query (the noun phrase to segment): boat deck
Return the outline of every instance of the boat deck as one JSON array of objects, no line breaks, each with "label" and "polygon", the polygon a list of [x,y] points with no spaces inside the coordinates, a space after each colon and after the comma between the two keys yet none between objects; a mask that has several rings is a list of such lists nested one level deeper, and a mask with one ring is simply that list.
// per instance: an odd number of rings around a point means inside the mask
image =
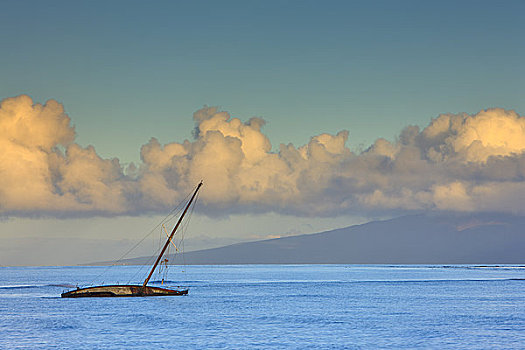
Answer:
[{"label": "boat deck", "polygon": [[161,296],[184,295],[188,294],[188,289],[171,289],[138,285],[108,285],[106,286],[97,286],[78,289],[62,293],[60,297],[67,298],[90,297],[134,297],[157,296]]}]

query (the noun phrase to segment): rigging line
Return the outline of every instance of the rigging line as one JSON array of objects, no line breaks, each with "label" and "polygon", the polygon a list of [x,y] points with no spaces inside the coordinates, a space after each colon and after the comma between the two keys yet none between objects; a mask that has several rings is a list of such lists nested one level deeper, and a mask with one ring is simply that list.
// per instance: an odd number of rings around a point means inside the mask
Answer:
[{"label": "rigging line", "polygon": [[158,224],[153,228],[152,228],[150,232],[131,248],[127,251],[117,260],[112,264],[110,265],[105,269],[97,276],[95,278],[91,283],[91,285],[93,284],[95,280],[96,280],[106,273],[112,267],[116,265],[126,256],[138,246],[148,237],[165,221],[178,209],[179,212],[183,206],[183,204],[189,196],[191,193],[184,198],[184,199],[180,201],[178,205],[172,209],[168,215]]},{"label": "rigging line", "polygon": [[[168,265],[167,264],[168,260],[169,259],[165,258],[158,264],[157,274],[157,278],[161,281],[161,284],[163,284],[166,276],[167,276],[168,269]],[[166,250],[166,254],[169,255],[170,250],[171,246],[170,248],[169,244]]]},{"label": "rigging line", "polygon": [[128,282],[128,284],[136,278],[136,276],[142,274],[145,268],[150,266],[152,261],[154,260],[154,259],[158,252],[159,253],[161,249],[159,248],[148,260],[141,265],[140,266],[140,267],[134,274],[130,279]]},{"label": "rigging line", "polygon": [[[186,231],[189,226],[194,210],[197,201],[200,194],[198,192],[194,200],[189,209],[190,209],[188,213],[186,221],[182,222],[181,225],[177,231],[178,232],[180,233],[179,237],[181,237],[178,245],[183,249],[179,250],[172,240],[169,241],[174,245],[176,250],[173,254],[177,254],[177,252],[181,251],[183,261],[183,265],[185,265],[184,256],[184,240],[183,242],[184,236]],[[154,256],[159,254],[154,254],[150,259],[148,262],[152,260]],[[166,256],[168,257],[169,260],[169,251]],[[159,252],[160,248],[156,251]],[[161,227],[161,231],[162,233],[162,229]],[[146,265],[142,266],[145,267]]]},{"label": "rigging line", "polygon": [[198,200],[200,193],[198,193],[190,209],[186,223],[184,224],[183,225],[181,233],[181,242],[183,241],[184,237],[192,217],[196,203]]},{"label": "rigging line", "polygon": [[[175,249],[175,252],[178,252],[178,248],[177,247],[170,237],[169,234],[166,229],[164,225],[161,227],[165,230],[163,230],[168,239]],[[169,251],[168,254],[166,255],[169,255]],[[169,250],[169,247],[168,248]]]},{"label": "rigging line", "polygon": [[[128,283],[130,283],[139,275],[143,274],[144,270],[149,267],[156,257],[160,252],[162,249],[163,244],[162,239],[162,234],[160,234],[159,237],[158,246],[152,255],[147,259],[133,275],[129,281]],[[167,223],[177,217],[177,213],[174,214],[170,216],[172,217],[167,217],[157,225],[157,227],[162,224]],[[188,197],[187,195],[186,198]]]},{"label": "rigging line", "polygon": [[188,218],[186,228],[182,231],[180,244],[182,247],[182,257],[183,267],[185,267],[185,256],[184,251],[185,253],[184,244],[184,239],[185,233],[188,227],[192,217],[194,210],[196,204],[199,198],[200,193],[198,193],[192,205]]},{"label": "rigging line", "polygon": [[183,233],[182,238],[183,240],[188,227],[193,215],[196,204],[198,201],[200,194],[201,193],[198,193],[190,210],[190,212],[188,216],[187,224]]},{"label": "rigging line", "polygon": [[[137,276],[143,274],[145,269],[149,267],[156,257],[161,252],[163,244],[162,239],[162,228],[159,236],[158,247],[156,247],[154,252],[140,267],[133,275],[129,281],[128,283],[129,283],[134,280]],[[157,225],[157,227],[162,224],[162,225],[168,223],[172,220],[177,218],[177,213],[176,213],[167,218],[166,218]],[[180,210],[177,212],[180,213]],[[187,195],[186,198],[188,197]]]},{"label": "rigging line", "polygon": [[149,236],[160,226],[165,222],[169,220],[170,220],[170,216],[174,216],[176,215],[175,211],[180,212],[183,207],[183,203],[184,204],[191,193],[185,197],[185,198],[180,201],[178,205],[171,210],[170,213],[165,216],[156,226],[152,228],[150,232],[145,236],[134,246],[130,249],[120,258],[116,261],[118,262],[121,260],[128,254],[133,250],[140,244]]},{"label": "rigging line", "polygon": [[[187,199],[188,197],[192,196],[196,196],[195,197],[194,199],[197,199],[198,197],[198,193],[197,189],[202,185],[202,182],[194,188],[193,189],[192,191],[188,193],[188,195],[184,198]],[[195,203],[195,200],[194,200],[192,204],[192,209]],[[185,200],[184,203],[188,202],[189,201]],[[181,223],[183,224],[182,222],[182,218],[179,219],[181,219]],[[156,226],[158,227],[160,224]],[[157,256],[157,258],[161,258],[159,257]],[[162,253],[162,248],[161,251]],[[156,253],[155,255],[157,255]]]}]

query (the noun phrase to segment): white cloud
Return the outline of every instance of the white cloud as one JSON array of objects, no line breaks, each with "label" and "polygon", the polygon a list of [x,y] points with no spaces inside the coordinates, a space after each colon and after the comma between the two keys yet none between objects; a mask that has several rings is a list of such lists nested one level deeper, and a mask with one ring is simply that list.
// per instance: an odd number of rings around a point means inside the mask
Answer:
[{"label": "white cloud", "polygon": [[278,152],[273,152],[269,140],[262,131],[264,120],[253,118],[245,122],[213,107],[206,107],[193,114],[196,124],[194,140],[161,145],[154,137],[140,149],[142,162],[131,175],[125,175],[118,159],[102,159],[92,147],[83,148],[74,143],[75,132],[60,103],[50,100],[45,105],[35,104],[27,95],[3,100],[0,106],[0,145],[4,151],[0,154],[0,211],[5,215],[111,215],[165,212],[185,196],[201,178],[206,183],[201,195],[201,210],[210,215],[227,215],[232,213],[273,212],[296,215],[332,216],[357,212],[400,210],[433,210],[525,212],[520,205],[520,198],[525,198],[525,118],[514,112],[497,108],[485,110],[473,115],[461,114],[447,114],[438,116],[423,130],[413,126],[405,128],[394,143],[380,138],[367,150],[359,154],[354,153],[345,145],[350,133],[342,131],[335,135],[325,134],[313,136],[308,144],[298,147],[291,144],[281,144]]},{"label": "white cloud", "polygon": [[442,115],[435,119],[431,123],[422,133],[422,139],[430,146],[427,151],[434,155],[439,154],[444,157],[460,157],[467,161],[474,162],[486,162],[490,156],[507,156],[515,154],[521,154],[525,148],[525,119],[513,111],[509,111],[499,108],[494,108],[482,111],[474,115],[461,114],[457,115]]},{"label": "white cloud", "polygon": [[0,207],[3,214],[20,215],[37,215],[49,213],[53,215],[61,215],[65,213],[120,213],[128,210],[123,203],[125,180],[117,159],[105,160],[98,156],[93,147],[83,148],[74,143],[75,132],[61,104],[53,100],[48,101],[45,105],[34,104],[30,97],[22,95],[17,97],[5,99],[0,103],[0,146],[2,150],[0,154]]}]

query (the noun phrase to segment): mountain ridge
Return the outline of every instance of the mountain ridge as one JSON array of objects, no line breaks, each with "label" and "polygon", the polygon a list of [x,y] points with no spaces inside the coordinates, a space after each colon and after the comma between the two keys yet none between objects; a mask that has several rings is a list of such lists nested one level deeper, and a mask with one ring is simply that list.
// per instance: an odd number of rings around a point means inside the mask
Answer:
[{"label": "mountain ridge", "polygon": [[[221,247],[188,252],[183,255],[170,256],[170,262],[174,264],[182,263],[199,265],[214,264],[513,264],[525,262],[525,229],[525,216],[492,213],[468,214],[440,213],[442,214],[418,214],[371,222],[315,233],[249,242],[237,243]],[[139,265],[147,263],[150,257],[140,257],[119,261],[123,265]],[[93,265],[111,264],[115,262],[100,262]]]}]

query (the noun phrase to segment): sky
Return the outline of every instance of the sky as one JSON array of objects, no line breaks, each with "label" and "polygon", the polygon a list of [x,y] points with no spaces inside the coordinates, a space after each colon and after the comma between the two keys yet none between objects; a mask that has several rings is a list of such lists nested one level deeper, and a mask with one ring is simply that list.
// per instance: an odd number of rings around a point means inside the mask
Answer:
[{"label": "sky", "polygon": [[[159,1],[147,2],[132,1],[5,1],[0,16],[0,144],[4,150],[0,160],[0,265],[19,264],[25,246],[33,264],[75,264],[75,255],[59,253],[86,242],[84,260],[109,258],[119,244],[137,239],[186,195],[201,178],[205,183],[194,220],[198,231],[189,247],[195,249],[236,242],[329,229],[413,212],[442,210],[466,212],[495,211],[522,214],[525,194],[525,62],[523,2],[464,1],[460,2],[386,1]],[[43,254],[35,242],[47,242],[49,253]]]}]

